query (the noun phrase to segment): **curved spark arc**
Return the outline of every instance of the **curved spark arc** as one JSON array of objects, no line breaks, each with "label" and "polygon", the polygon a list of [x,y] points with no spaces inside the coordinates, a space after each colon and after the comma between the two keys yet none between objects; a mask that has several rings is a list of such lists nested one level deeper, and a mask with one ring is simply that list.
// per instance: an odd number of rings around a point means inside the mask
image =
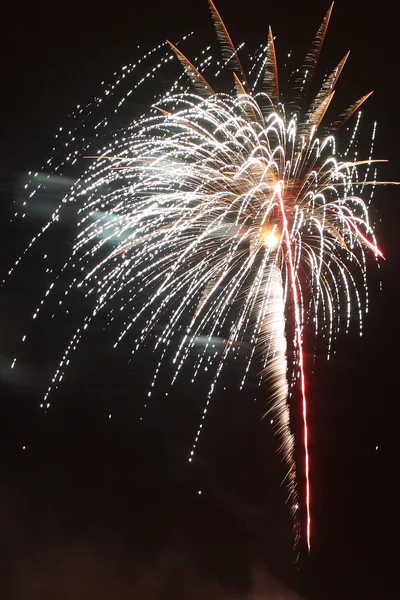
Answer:
[{"label": "curved spark arc", "polygon": [[[225,58],[219,71],[228,66],[233,70],[233,93],[220,93],[206,81],[202,69],[211,66],[208,55],[191,62],[175,45],[170,43],[195,91],[177,88],[182,76],[157,100],[149,114],[142,116],[92,155],[89,168],[75,184],[36,239],[56,221],[64,204],[85,199],[78,211],[77,235],[71,256],[60,270],[64,272],[71,266],[84,272],[83,278],[73,277],[67,291],[76,286],[95,299],[93,309],[84,319],[67,346],[43,401],[60,384],[72,354],[93,319],[103,312],[111,325],[118,310],[124,321],[117,335],[116,346],[134,328],[139,331],[132,354],[161,327],[153,346],[160,356],[148,394],[149,398],[176,331],[185,333],[174,352],[173,384],[206,330],[206,340],[193,366],[193,382],[202,368],[215,370],[189,461],[195,452],[212,395],[228,357],[235,354],[251,333],[251,349],[242,382],[242,386],[257,350],[261,357],[263,379],[271,383],[271,407],[288,472],[288,489],[295,520],[298,486],[289,411],[285,321],[289,310],[294,313],[295,370],[299,372],[303,427],[306,527],[307,548],[311,546],[310,471],[308,409],[303,342],[303,328],[313,320],[315,333],[327,331],[327,355],[340,328],[342,308],[348,331],[354,295],[361,333],[363,309],[362,289],[366,289],[366,252],[382,258],[369,219],[367,202],[357,195],[365,186],[377,184],[366,179],[373,155],[366,161],[347,158],[356,136],[354,132],[346,152],[338,153],[334,133],[369,96],[361,97],[331,126],[323,123],[347,55],[324,81],[320,91],[304,111],[292,108],[278,75],[273,34],[269,29],[267,45],[254,57],[254,65],[263,65],[256,75],[263,88],[259,93],[247,80],[238,53],[214,4],[210,5]],[[309,87],[329,21],[330,8],[305,63],[311,71],[296,78],[296,97]],[[37,317],[47,296],[56,292],[52,280],[32,318]],[[220,351],[211,352],[215,339],[223,341]],[[360,290],[353,267],[361,272],[362,284]],[[358,178],[357,169],[366,166],[365,178]],[[291,373],[292,389],[297,374]],[[161,323],[167,313],[168,323]]]}]

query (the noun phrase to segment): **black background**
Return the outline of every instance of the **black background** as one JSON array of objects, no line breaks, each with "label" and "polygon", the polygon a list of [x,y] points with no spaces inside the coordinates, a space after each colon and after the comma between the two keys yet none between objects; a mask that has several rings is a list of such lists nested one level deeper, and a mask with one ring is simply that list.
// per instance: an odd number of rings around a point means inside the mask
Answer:
[{"label": "black background", "polygon": [[[396,433],[398,426],[398,294],[399,290],[398,195],[396,188],[381,188],[376,191],[377,233],[386,259],[381,270],[383,289],[378,293],[376,277],[372,275],[370,311],[366,318],[364,338],[359,338],[354,329],[338,343],[336,356],[327,364],[320,354],[310,368],[312,478],[313,482],[313,549],[309,559],[304,552],[294,565],[284,488],[279,487],[283,474],[268,420],[260,421],[264,405],[263,393],[248,389],[238,394],[233,368],[213,406],[195,464],[189,467],[186,458],[207,382],[193,388],[182,381],[168,398],[156,398],[145,424],[138,423],[138,406],[142,401],[153,365],[148,353],[127,367],[128,344],[112,352],[112,334],[94,331],[79,350],[61,390],[53,400],[53,409],[45,416],[37,409],[41,390],[51,376],[58,331],[54,323],[44,319],[24,363],[23,383],[6,378],[2,369],[0,408],[0,469],[1,591],[3,598],[31,598],[224,597],[213,584],[245,594],[251,586],[252,576],[265,567],[309,598],[374,598],[396,593],[398,521],[398,459]],[[9,224],[8,211],[20,173],[41,168],[51,150],[53,133],[77,102],[89,100],[114,70],[138,57],[141,51],[166,38],[174,40],[194,28],[212,41],[214,35],[206,1],[136,3],[123,1],[105,5],[87,2],[59,4],[45,2],[8,6],[2,27],[1,164],[1,274],[5,273],[28,238],[30,225]],[[337,93],[344,105],[372,89],[376,91],[363,110],[368,121],[379,120],[375,156],[391,159],[380,171],[381,179],[398,179],[398,47],[395,9],[383,2],[367,7],[365,3],[339,1],[335,6],[323,54],[323,64],[329,70],[350,48],[352,52]],[[220,0],[217,5],[235,41],[261,39],[271,23],[281,52],[294,51],[300,62],[327,7],[309,2],[260,3]],[[1,365],[18,352],[18,340],[36,300],[38,286],[34,257],[1,293]],[[61,252],[56,243],[66,244],[61,232],[48,254]],[[64,336],[70,324],[59,327]]]}]

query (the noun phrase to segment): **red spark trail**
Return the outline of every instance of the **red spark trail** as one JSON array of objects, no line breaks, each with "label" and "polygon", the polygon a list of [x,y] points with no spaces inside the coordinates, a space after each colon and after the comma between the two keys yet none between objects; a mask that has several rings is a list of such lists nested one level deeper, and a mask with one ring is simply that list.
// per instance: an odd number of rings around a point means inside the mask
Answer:
[{"label": "red spark trail", "polygon": [[350,216],[345,215],[341,215],[335,210],[330,207],[326,209],[333,213],[338,215],[339,217],[344,218],[349,225],[356,231],[356,233],[365,244],[379,256],[385,260],[386,260],[384,255],[377,245],[374,244],[364,236],[360,230],[355,224]]},{"label": "red spark trail", "polygon": [[310,553],[311,545],[311,522],[310,499],[309,456],[308,437],[308,429],[307,406],[304,365],[302,331],[302,327],[300,315],[296,278],[287,219],[284,204],[282,192],[283,182],[279,182],[275,189],[279,199],[279,205],[282,217],[283,228],[283,232],[288,251],[291,284],[295,313],[295,328],[298,350],[298,355],[301,385],[303,424],[304,436],[305,468],[306,490],[306,511],[307,515],[306,524],[306,537],[308,550]]},{"label": "red spark trail", "polygon": [[361,232],[351,219],[347,218],[347,222],[354,228],[357,234],[366,245],[382,258],[385,259],[385,258],[381,250],[374,244],[369,241]]}]

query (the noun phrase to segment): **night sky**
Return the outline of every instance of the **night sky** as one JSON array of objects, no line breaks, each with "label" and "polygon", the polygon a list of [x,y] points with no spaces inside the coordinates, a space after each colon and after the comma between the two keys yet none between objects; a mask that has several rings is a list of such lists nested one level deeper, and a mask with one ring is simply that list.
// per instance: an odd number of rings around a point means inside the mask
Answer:
[{"label": "night sky", "polygon": [[[224,375],[224,388],[212,406],[205,433],[193,466],[186,461],[207,386],[205,377],[194,388],[182,379],[171,394],[157,396],[145,422],[138,421],[139,411],[155,362],[146,349],[129,364],[129,339],[114,351],[112,333],[95,326],[76,354],[61,388],[52,398],[52,409],[45,415],[38,407],[61,351],[81,312],[78,299],[66,320],[41,320],[16,374],[10,375],[9,359],[18,354],[20,337],[40,295],[40,253],[33,253],[0,294],[0,596],[6,600],[169,598],[256,598],[268,598],[271,590],[281,590],[281,598],[290,598],[283,584],[312,600],[396,597],[397,588],[399,468],[396,434],[399,428],[398,388],[399,292],[399,190],[387,187],[376,190],[373,213],[385,259],[381,267],[382,292],[372,263],[370,308],[361,340],[355,327],[336,344],[337,353],[328,364],[321,352],[308,357],[313,495],[313,547],[309,559],[301,546],[300,559],[295,563],[291,545],[291,526],[282,480],[284,473],[268,418],[263,420],[267,391],[250,385],[239,394],[234,364]],[[53,145],[54,133],[77,103],[89,101],[114,72],[166,38],[175,40],[194,29],[213,44],[214,33],[206,0],[157,2],[73,3],[57,4],[46,2],[9,6],[1,28],[2,84],[0,123],[0,181],[1,279],[42,221],[40,214],[9,224],[12,202],[21,196],[26,171],[42,170]],[[322,72],[332,69],[348,49],[352,50],[335,97],[338,110],[372,89],[374,93],[364,108],[364,127],[378,120],[375,157],[391,160],[379,170],[380,179],[400,180],[398,141],[398,25],[392,7],[383,1],[368,9],[366,3],[337,0],[322,57]],[[317,2],[242,2],[221,0],[216,4],[235,42],[262,40],[270,23],[276,36],[278,58],[291,50],[301,61],[329,4]],[[73,238],[68,222],[48,238],[49,265],[67,253]],[[138,96],[131,109],[140,115],[149,99]]]}]

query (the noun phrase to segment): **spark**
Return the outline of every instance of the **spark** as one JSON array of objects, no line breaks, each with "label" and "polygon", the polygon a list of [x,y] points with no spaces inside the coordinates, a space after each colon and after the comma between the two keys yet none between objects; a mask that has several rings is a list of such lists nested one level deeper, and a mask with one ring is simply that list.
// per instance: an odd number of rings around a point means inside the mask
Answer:
[{"label": "spark", "polygon": [[279,242],[279,238],[277,234],[272,231],[267,231],[263,232],[261,240],[262,244],[268,248],[272,249],[276,247],[277,246]]}]

